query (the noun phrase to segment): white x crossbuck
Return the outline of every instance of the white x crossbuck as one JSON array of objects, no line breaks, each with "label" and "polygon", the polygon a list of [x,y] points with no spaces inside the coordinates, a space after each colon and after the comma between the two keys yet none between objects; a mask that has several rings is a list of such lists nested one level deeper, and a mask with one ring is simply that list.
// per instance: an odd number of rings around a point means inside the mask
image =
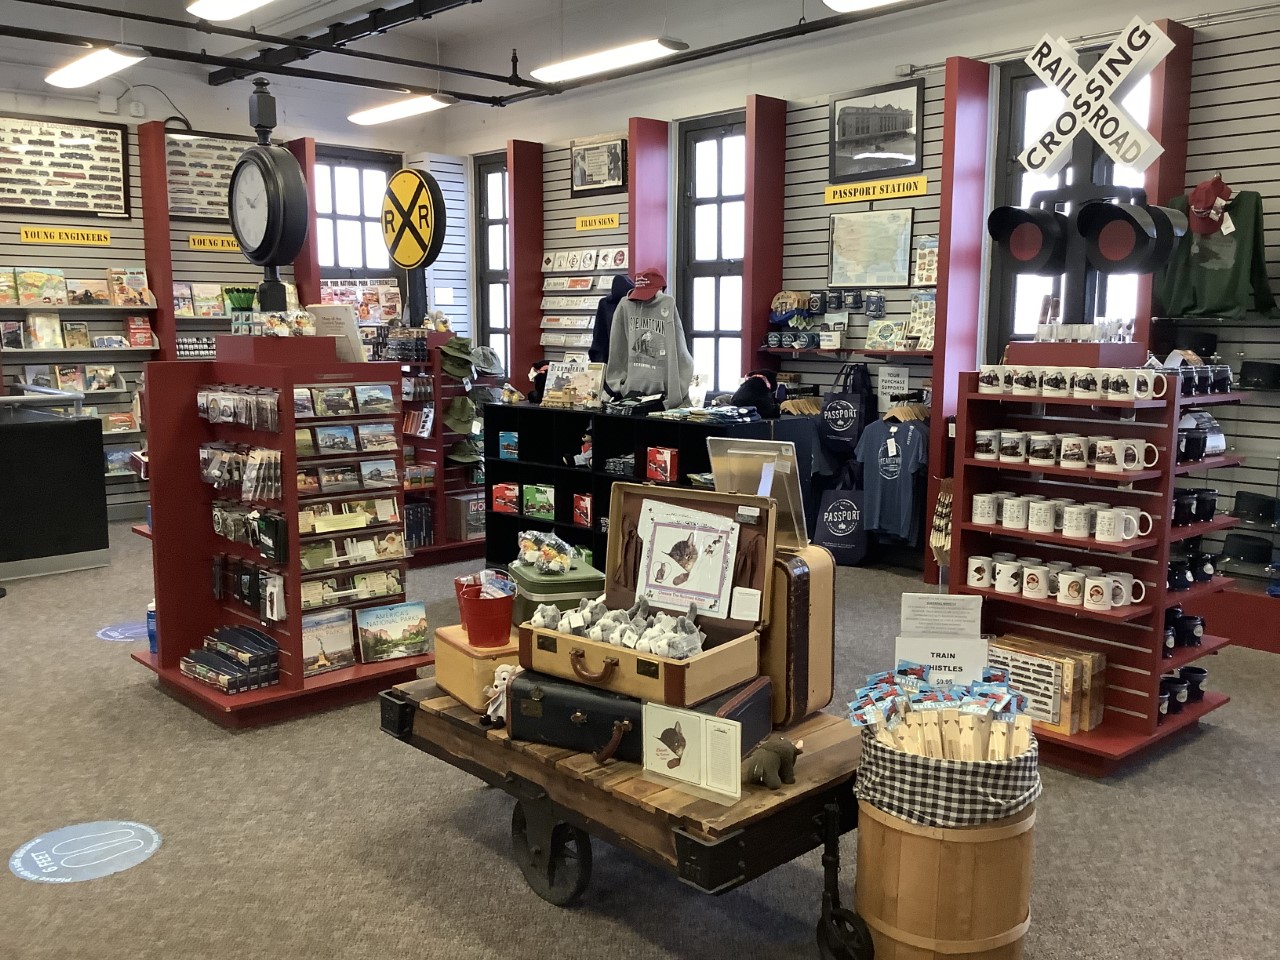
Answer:
[{"label": "white x crossbuck", "polygon": [[1165,150],[1152,135],[1121,106],[1122,99],[1176,46],[1163,31],[1136,16],[1102,55],[1095,67],[1086,74],[1066,39],[1046,35],[1024,60],[1046,85],[1061,92],[1067,98],[1062,110],[1050,127],[1028,145],[1019,158],[1025,169],[1040,174],[1055,174],[1067,163],[1074,139],[1084,131],[1093,137],[1115,163],[1145,170]]}]

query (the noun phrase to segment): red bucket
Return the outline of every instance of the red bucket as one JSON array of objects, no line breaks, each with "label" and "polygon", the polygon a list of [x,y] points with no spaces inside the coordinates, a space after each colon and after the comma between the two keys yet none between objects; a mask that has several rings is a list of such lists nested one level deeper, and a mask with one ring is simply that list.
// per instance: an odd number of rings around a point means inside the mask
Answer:
[{"label": "red bucket", "polygon": [[455,577],[454,581],[455,585],[455,593],[460,613],[462,609],[462,592],[464,587],[474,585],[481,585],[482,582],[481,575],[477,573]]},{"label": "red bucket", "polygon": [[462,623],[470,645],[477,647],[499,647],[507,645],[510,639],[511,621],[515,596],[481,597],[482,587],[478,584],[457,585]]}]

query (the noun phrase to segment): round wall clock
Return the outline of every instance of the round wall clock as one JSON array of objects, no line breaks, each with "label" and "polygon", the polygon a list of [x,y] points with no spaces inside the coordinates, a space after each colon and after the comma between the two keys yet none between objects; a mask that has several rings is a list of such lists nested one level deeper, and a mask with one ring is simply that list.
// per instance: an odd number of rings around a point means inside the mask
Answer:
[{"label": "round wall clock", "polygon": [[249,148],[243,153],[232,174],[229,189],[229,216],[231,228],[244,254],[252,263],[267,266],[279,266],[294,262],[306,238],[308,222],[308,195],[304,177],[296,158],[284,147],[258,144]]}]

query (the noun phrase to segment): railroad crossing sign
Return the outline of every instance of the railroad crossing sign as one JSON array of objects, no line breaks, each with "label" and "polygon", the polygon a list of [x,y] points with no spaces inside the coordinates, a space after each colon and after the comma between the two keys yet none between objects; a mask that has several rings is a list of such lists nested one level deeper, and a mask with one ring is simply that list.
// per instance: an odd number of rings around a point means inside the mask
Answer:
[{"label": "railroad crossing sign", "polygon": [[1086,75],[1066,39],[1046,35],[1024,60],[1044,83],[1064,94],[1068,100],[1054,122],[1018,156],[1025,169],[1038,174],[1056,174],[1068,161],[1073,140],[1084,131],[1093,137],[1115,163],[1146,170],[1165,150],[1121,105],[1121,100],[1176,46],[1163,31],[1135,16]]},{"label": "railroad crossing sign", "polygon": [[397,266],[407,269],[430,265],[439,256],[446,233],[446,214],[443,195],[437,182],[429,173],[406,167],[390,176],[383,200],[381,214],[384,238],[390,258]]}]

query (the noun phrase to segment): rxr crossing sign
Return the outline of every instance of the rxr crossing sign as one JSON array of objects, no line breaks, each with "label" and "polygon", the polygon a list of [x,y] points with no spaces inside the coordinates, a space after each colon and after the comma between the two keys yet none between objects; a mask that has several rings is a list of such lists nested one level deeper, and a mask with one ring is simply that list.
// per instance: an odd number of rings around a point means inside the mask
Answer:
[{"label": "rxr crossing sign", "polygon": [[1025,61],[1045,84],[1061,92],[1068,100],[1050,128],[1031,142],[1018,158],[1026,169],[1037,174],[1055,175],[1068,161],[1073,140],[1084,131],[1093,137],[1115,163],[1144,170],[1162,154],[1164,148],[1121,105],[1122,98],[1174,49],[1174,44],[1162,30],[1135,17],[1102,55],[1095,66],[1086,74],[1066,40],[1045,35]]},{"label": "rxr crossing sign", "polygon": [[383,199],[381,217],[384,239],[390,258],[397,266],[408,269],[431,265],[439,255],[445,238],[446,216],[443,196],[438,184],[431,175],[416,169],[406,168],[398,171],[390,177]]}]

